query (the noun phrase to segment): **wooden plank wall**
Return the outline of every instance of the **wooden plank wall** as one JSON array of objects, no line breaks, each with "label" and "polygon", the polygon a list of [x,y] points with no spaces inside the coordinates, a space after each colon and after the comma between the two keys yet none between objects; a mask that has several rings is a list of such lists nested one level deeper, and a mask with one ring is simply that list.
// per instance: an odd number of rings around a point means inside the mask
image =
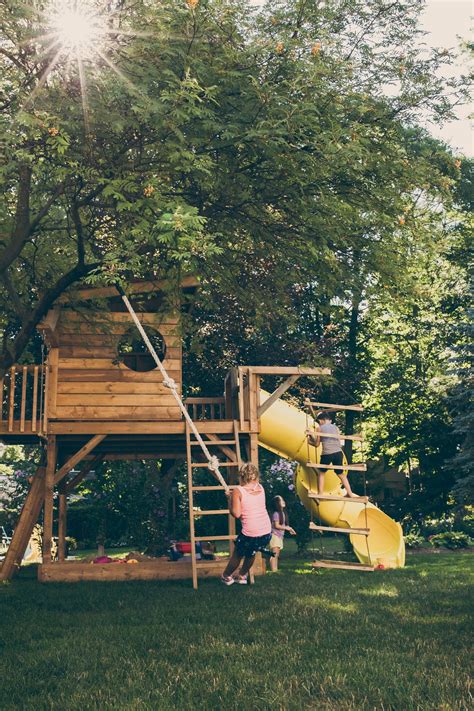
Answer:
[{"label": "wooden plank wall", "polygon": [[[50,393],[48,419],[79,421],[83,420],[146,421],[181,420],[181,413],[170,391],[163,386],[161,373],[157,369],[146,372],[135,372],[117,360],[117,346],[121,336],[134,326],[128,313],[84,314],[63,308],[57,328],[58,346],[57,362],[53,359],[53,370],[57,369],[57,379],[56,393]],[[153,327],[161,333],[166,343],[166,357],[163,364],[170,376],[178,383],[180,393],[182,384],[182,348],[179,333],[179,317],[164,317],[160,314],[148,313],[138,313],[140,320],[146,325]]]}]

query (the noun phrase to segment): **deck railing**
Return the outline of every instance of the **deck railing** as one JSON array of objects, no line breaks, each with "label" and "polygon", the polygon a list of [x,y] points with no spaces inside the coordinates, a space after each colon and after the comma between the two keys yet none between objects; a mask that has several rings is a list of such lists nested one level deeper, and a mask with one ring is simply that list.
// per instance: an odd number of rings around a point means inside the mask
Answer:
[{"label": "deck railing", "polygon": [[185,404],[188,411],[193,420],[220,420],[225,419],[225,397],[190,397],[185,399]]},{"label": "deck railing", "polygon": [[15,365],[10,368],[4,377],[0,379],[0,431],[6,432],[37,433],[45,430],[46,409],[45,405],[46,375],[46,367],[38,365]]}]

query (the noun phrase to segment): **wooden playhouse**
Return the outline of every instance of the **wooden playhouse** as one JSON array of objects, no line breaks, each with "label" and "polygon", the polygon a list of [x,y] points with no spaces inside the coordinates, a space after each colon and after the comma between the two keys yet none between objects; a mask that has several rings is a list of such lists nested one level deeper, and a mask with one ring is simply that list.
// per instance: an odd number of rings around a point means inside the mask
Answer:
[{"label": "wooden playhouse", "polygon": [[[43,562],[37,571],[40,581],[101,579],[108,580],[192,577],[196,588],[198,576],[217,575],[223,570],[227,559],[199,562],[193,553],[192,562],[176,564],[161,558],[136,565],[92,565],[65,560],[65,545],[68,496],[99,460],[148,458],[187,462],[190,506],[190,538],[192,546],[199,540],[226,540],[231,548],[235,533],[235,523],[228,510],[223,495],[220,509],[199,510],[199,516],[224,515],[229,522],[226,536],[195,536],[195,510],[198,506],[199,491],[222,489],[209,471],[209,484],[196,486],[193,478],[197,470],[207,470],[207,461],[201,456],[197,441],[155,363],[143,347],[143,341],[115,287],[82,288],[64,298],[48,313],[39,327],[47,347],[47,357],[42,364],[13,366],[0,384],[0,441],[13,444],[42,443],[44,458],[34,477],[0,572],[0,579],[9,579],[20,564],[33,528],[44,505]],[[185,399],[185,405],[207,447],[218,456],[227,484],[232,485],[243,458],[258,464],[259,416],[301,375],[322,375],[329,371],[316,368],[239,366],[231,369],[225,379],[222,397],[195,397]],[[178,393],[182,392],[182,311],[179,303],[167,300],[162,282],[146,281],[128,286],[131,302],[166,371],[176,384]],[[265,375],[279,375],[287,377],[270,399],[259,406],[259,379]],[[190,276],[181,282],[181,292],[184,296],[196,288],[196,280]],[[51,561],[51,544],[56,520],[58,541],[58,561]],[[255,567],[257,573],[264,572],[264,564],[260,559]],[[57,490],[58,512],[54,511]]]}]

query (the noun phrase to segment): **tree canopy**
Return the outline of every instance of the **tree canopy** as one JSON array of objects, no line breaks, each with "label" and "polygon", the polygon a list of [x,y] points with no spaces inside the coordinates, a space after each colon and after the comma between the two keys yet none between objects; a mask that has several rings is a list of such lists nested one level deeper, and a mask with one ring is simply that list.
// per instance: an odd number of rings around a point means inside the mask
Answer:
[{"label": "tree canopy", "polygon": [[444,48],[427,50],[418,22],[424,1],[356,0],[276,0],[258,8],[243,0],[191,0],[169,3],[123,0],[84,3],[101,21],[101,34],[81,52],[72,52],[54,24],[53,3],[5,0],[0,9],[0,94],[3,158],[0,168],[2,187],[0,251],[0,373],[19,360],[28,361],[37,324],[58,297],[78,280],[99,283],[156,276],[177,284],[182,273],[198,274],[202,283],[189,323],[186,359],[189,384],[218,393],[225,368],[238,362],[291,364],[324,362],[333,366],[335,379],[322,385],[328,396],[340,391],[351,399],[366,398],[379,422],[372,430],[373,448],[405,466],[413,460],[436,473],[459,444],[448,428],[443,450],[435,432],[450,418],[448,362],[457,348],[464,348],[466,331],[456,325],[466,311],[466,280],[472,163],[455,156],[421,126],[451,118],[453,107],[466,97],[466,80],[443,79],[441,71],[454,62],[454,54]]},{"label": "tree canopy", "polygon": [[364,254],[367,272],[397,271],[404,241],[399,222],[411,219],[416,189],[434,197],[446,192],[457,168],[439,144],[419,151],[420,129],[415,126],[420,109],[439,119],[449,114],[450,105],[435,69],[452,59],[445,50],[424,57],[408,39],[416,35],[416,18],[422,3],[345,1],[317,5],[303,1],[270,3],[262,12],[251,12],[247,2],[215,0],[181,3],[109,2],[103,46],[76,61],[52,32],[49,4],[8,1],[1,6],[3,38],[0,46],[2,125],[5,158],[1,170],[4,189],[0,267],[4,337],[0,363],[4,369],[21,356],[42,316],[57,296],[74,282],[92,274],[99,280],[113,268],[127,277],[192,271],[208,279],[211,301],[224,294],[239,307],[251,311],[256,326],[267,317],[270,303],[277,319],[285,316],[290,288],[316,277],[320,294],[347,293],[359,254]]}]

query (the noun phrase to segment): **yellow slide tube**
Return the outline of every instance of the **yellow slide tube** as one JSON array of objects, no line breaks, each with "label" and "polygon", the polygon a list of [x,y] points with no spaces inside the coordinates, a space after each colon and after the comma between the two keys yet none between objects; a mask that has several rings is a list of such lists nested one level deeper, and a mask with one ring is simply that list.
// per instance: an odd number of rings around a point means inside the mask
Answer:
[{"label": "yellow slide tube", "polygon": [[[308,491],[317,492],[317,471],[306,466],[307,462],[318,463],[322,448],[308,447],[305,432],[307,426],[312,427],[314,423],[313,419],[287,402],[279,399],[261,416],[261,430],[259,436],[260,445],[284,458],[296,461],[298,465],[296,471],[296,490],[306,508],[326,525],[341,528],[367,528],[371,531],[368,536],[350,534],[350,540],[357,557],[362,564],[380,565],[386,568],[396,568],[403,567],[405,562],[405,548],[402,527],[370,502],[367,506],[345,497],[339,477],[331,469],[325,473],[324,493],[341,496],[341,501],[317,501],[308,497]],[[353,479],[353,487],[359,493],[362,474],[357,472],[347,472]],[[261,405],[271,395],[261,389],[260,394]]]}]

